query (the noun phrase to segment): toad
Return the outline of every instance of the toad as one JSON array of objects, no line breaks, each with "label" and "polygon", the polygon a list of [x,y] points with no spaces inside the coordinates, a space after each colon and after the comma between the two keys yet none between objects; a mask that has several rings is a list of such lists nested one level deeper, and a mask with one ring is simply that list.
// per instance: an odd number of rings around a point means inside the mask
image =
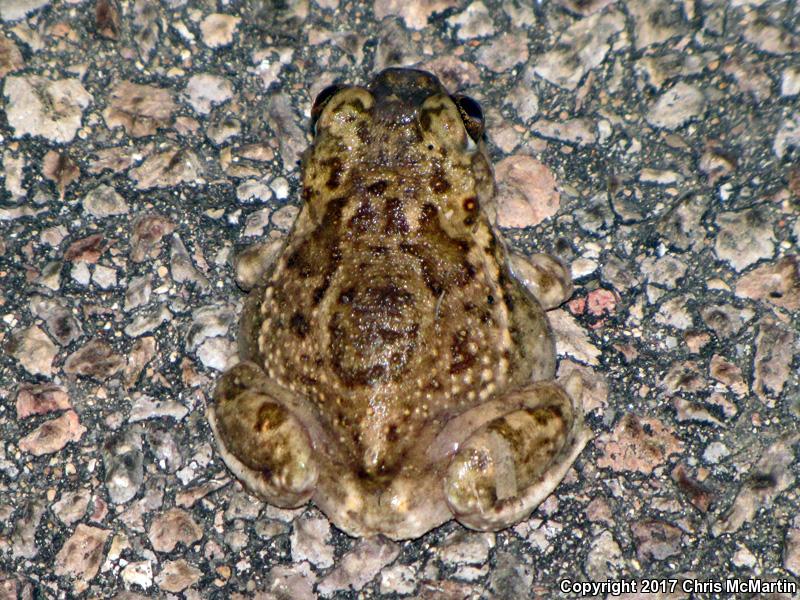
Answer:
[{"label": "toad", "polygon": [[331,86],[320,93],[312,108],[314,139],[302,162],[302,208],[282,250],[246,299],[239,334],[241,362],[220,377],[208,415],[225,464],[254,494],[279,507],[299,507],[311,499],[338,528],[353,536],[384,535],[394,539],[415,538],[453,518],[475,530],[500,530],[524,518],[555,489],[591,436],[583,421],[580,378],[574,377],[562,384],[554,381],[556,359],[553,336],[544,311],[567,300],[573,288],[567,268],[547,255],[534,255],[531,286],[525,287],[512,275],[506,250],[482,208],[494,198],[494,179],[483,141],[483,116],[479,105],[467,96],[449,94],[434,75],[420,70],[395,68],[381,71],[368,86]]}]

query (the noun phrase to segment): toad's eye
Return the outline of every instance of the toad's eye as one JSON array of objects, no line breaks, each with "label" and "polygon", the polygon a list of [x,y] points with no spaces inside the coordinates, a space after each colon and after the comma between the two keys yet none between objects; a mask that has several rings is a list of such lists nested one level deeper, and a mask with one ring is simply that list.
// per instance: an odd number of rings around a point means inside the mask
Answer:
[{"label": "toad's eye", "polygon": [[333,84],[324,88],[315,98],[311,111],[311,125],[312,131],[315,129],[317,121],[324,108],[331,98],[339,91],[345,87],[343,84]]},{"label": "toad's eye", "polygon": [[475,142],[479,141],[484,132],[484,116],[480,104],[469,96],[458,94],[451,97],[458,109],[467,131],[469,135]]}]

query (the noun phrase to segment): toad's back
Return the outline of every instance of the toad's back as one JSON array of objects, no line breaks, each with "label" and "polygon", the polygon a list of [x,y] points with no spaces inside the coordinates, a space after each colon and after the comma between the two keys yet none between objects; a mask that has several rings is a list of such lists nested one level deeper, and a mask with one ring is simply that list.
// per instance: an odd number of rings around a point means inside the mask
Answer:
[{"label": "toad's back", "polygon": [[484,154],[451,124],[461,118],[437,81],[424,72],[388,71],[368,91],[358,87],[335,95],[337,105],[324,108],[315,141],[304,161],[304,206],[282,256],[261,291],[250,298],[250,319],[243,320],[243,331],[254,333],[246,351],[281,385],[314,401],[321,418],[359,462],[357,468],[370,476],[391,475],[424,426],[478,404],[509,383],[522,383],[532,372],[552,370],[552,365],[530,365],[525,339],[552,345],[541,309],[510,280],[501,249],[478,205],[492,193],[491,172]]},{"label": "toad's back", "polygon": [[[310,500],[339,528],[353,536],[385,535],[393,539],[415,538],[452,518],[473,529],[495,531],[524,519],[559,484],[591,436],[583,421],[580,376],[572,374],[564,388],[555,381],[555,345],[541,306],[508,271],[505,252],[480,207],[490,200],[495,186],[482,144],[483,116],[476,102],[462,95],[449,96],[432,74],[408,69],[389,69],[377,75],[370,86],[323,89],[313,105],[314,141],[303,159],[303,205],[277,261],[261,254],[264,277],[247,298],[239,333],[241,362],[220,376],[207,415],[226,466],[252,491],[278,507],[298,507]],[[536,253],[528,264],[533,293],[550,307],[563,302],[572,290],[568,270],[552,257]]]}]

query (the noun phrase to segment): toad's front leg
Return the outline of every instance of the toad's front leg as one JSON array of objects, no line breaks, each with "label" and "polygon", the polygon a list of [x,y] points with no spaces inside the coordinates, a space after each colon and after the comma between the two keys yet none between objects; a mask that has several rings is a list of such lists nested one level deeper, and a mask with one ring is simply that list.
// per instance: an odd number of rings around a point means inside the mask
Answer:
[{"label": "toad's front leg", "polygon": [[569,267],[559,259],[551,255],[539,253],[530,256],[514,252],[509,252],[509,265],[516,279],[525,286],[530,293],[535,297],[545,310],[550,310],[559,306],[570,298],[574,289],[571,273]]},{"label": "toad's front leg", "polygon": [[226,372],[219,381],[214,394],[214,403],[209,410],[209,420],[223,458],[230,470],[254,492],[272,504],[286,508],[301,506],[307,502],[315,490],[318,477],[318,467],[313,455],[309,434],[306,429],[279,398],[280,394],[270,392],[275,386],[255,363],[242,362]]},{"label": "toad's front leg", "polygon": [[566,389],[554,381],[534,383],[512,393],[522,399],[523,406],[491,420],[479,428],[462,444],[450,463],[444,482],[444,490],[447,501],[456,519],[467,527],[480,530],[499,530],[524,518],[554,490],[591,437],[583,422],[580,379],[576,376],[567,380]]}]

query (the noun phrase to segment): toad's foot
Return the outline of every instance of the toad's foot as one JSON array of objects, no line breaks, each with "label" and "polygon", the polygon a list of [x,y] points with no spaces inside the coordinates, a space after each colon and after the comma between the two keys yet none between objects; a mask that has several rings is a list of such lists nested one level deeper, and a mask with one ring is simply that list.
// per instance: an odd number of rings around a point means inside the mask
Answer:
[{"label": "toad's foot", "polygon": [[308,432],[296,417],[269,392],[271,385],[262,370],[252,363],[244,362],[227,371],[220,380],[214,393],[214,406],[209,409],[209,420],[219,443],[220,452],[231,471],[251,489],[272,504],[283,507],[295,507],[305,504],[314,492],[318,476],[317,464],[313,457]]},{"label": "toad's foot", "polygon": [[548,254],[534,254],[529,256],[510,251],[509,256],[509,263],[512,271],[515,276],[539,302],[545,310],[549,310],[560,305],[571,297],[574,288],[569,268],[560,260]]},{"label": "toad's foot", "polygon": [[515,393],[525,395],[525,407],[495,418],[479,428],[462,444],[449,466],[444,483],[445,497],[456,519],[467,527],[480,530],[499,530],[524,518],[549,495],[560,482],[591,436],[590,432],[584,427],[582,407],[580,403],[581,386],[579,377],[571,377],[566,384],[569,393],[556,382],[537,382]]}]

